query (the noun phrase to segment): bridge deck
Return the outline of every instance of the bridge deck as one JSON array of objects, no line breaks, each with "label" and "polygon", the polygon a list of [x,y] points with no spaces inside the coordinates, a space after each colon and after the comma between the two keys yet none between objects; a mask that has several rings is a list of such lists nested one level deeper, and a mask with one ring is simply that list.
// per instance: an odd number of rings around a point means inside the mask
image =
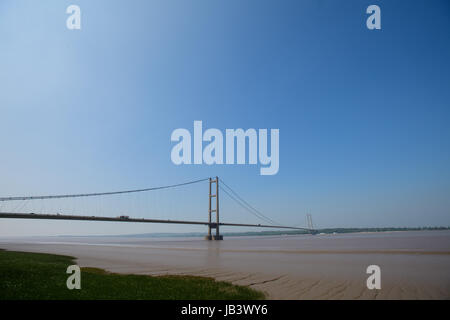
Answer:
[{"label": "bridge deck", "polygon": [[[200,221],[169,220],[154,219],[134,218],[108,217],[72,215],[52,214],[21,213],[16,213],[0,212],[0,218],[25,219],[39,219],[62,220],[71,220],[94,221],[119,222],[161,223],[174,224],[208,225],[214,228],[217,224],[213,222],[212,223]],[[251,224],[228,223],[219,223],[219,226],[232,226],[255,227],[271,228],[300,230],[313,231],[309,229],[296,227],[271,225]]]}]

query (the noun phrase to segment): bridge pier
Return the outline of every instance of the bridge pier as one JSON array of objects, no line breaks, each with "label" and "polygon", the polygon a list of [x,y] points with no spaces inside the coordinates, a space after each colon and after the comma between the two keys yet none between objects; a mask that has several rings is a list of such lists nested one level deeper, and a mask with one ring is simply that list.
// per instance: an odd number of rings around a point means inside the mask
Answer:
[{"label": "bridge pier", "polygon": [[[216,175],[215,179],[209,178],[209,201],[208,220],[209,224],[208,225],[208,233],[205,237],[205,240],[223,240],[223,236],[219,233],[219,179]],[[214,211],[216,214],[216,222],[212,222],[211,215]],[[212,198],[216,198],[215,205],[215,209],[212,209]],[[212,184],[215,183],[215,194],[212,194]],[[214,236],[211,231],[213,229],[217,229]]]},{"label": "bridge pier", "polygon": [[205,236],[205,240],[223,240],[223,236],[222,235],[216,236],[217,235],[207,236],[209,235]]}]

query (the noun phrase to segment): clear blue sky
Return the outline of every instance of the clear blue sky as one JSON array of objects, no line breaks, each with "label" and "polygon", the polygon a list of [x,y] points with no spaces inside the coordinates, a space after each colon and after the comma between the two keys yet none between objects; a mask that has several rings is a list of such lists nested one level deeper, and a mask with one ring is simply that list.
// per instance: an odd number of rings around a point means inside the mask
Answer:
[{"label": "clear blue sky", "polygon": [[[100,0],[42,1],[4,0],[0,3],[0,134],[2,142],[0,162],[0,196],[105,191],[156,186],[216,175],[222,177],[256,207],[280,223],[305,225],[305,213],[310,211],[317,227],[356,227],[450,225],[450,5],[448,1],[275,1],[247,0],[215,1],[205,0],[112,1]],[[280,170],[276,176],[259,176],[259,166],[175,166],[170,159],[170,133],[178,127],[192,130],[193,120],[202,120],[207,128],[280,128]],[[183,226],[1,220],[0,235],[44,234],[105,234],[168,231],[207,231]],[[135,201],[147,201],[148,217],[207,219],[207,184],[192,191],[176,193],[176,201],[167,193],[136,197]],[[381,6],[382,30],[369,31],[366,27],[366,9],[371,3]],[[223,221],[259,222],[231,205],[223,197]],[[66,8],[71,4],[80,5],[82,29],[73,31],[66,29]],[[105,201],[102,213],[106,215],[111,203]]]}]

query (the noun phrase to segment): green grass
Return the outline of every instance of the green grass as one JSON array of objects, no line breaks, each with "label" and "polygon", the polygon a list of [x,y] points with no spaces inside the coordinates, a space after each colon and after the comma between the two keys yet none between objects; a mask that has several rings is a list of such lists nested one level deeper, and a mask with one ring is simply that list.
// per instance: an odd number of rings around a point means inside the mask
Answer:
[{"label": "green grass", "polygon": [[0,300],[36,300],[47,299],[51,300],[62,299],[72,300],[85,299],[125,299],[147,300],[158,299],[168,300],[219,299],[264,299],[264,294],[246,287],[233,285],[226,282],[218,282],[211,278],[187,276],[162,276],[128,275],[109,273],[101,269],[87,268],[81,268],[81,290],[69,290],[66,286],[67,278],[71,275],[66,273],[66,269],[70,265],[76,264],[73,257],[57,255],[8,251],[0,250]]}]

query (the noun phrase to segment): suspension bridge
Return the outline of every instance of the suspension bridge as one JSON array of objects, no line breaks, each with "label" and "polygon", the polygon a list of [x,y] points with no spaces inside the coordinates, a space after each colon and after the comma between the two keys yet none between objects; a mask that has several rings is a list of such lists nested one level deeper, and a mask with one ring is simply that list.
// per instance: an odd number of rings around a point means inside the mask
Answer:
[{"label": "suspension bridge", "polygon": [[[207,221],[139,218],[131,217],[127,215],[122,215],[115,217],[106,216],[87,215],[52,213],[20,212],[0,210],[0,218],[21,219],[75,220],[86,221],[120,222],[137,223],[153,223],[176,224],[199,225],[207,226],[208,230],[205,240],[223,240],[220,230],[221,226],[240,227],[271,228],[280,229],[302,230],[312,234],[316,233],[312,225],[312,217],[308,215],[308,228],[281,225],[258,210],[247,201],[238,193],[221,179],[215,177],[194,180],[186,182],[175,184],[142,189],[138,189],[96,193],[88,193],[34,196],[0,197],[0,204],[5,203],[44,200],[96,197],[140,193],[146,193],[152,191],[178,188],[201,183],[209,180],[209,205],[207,213]],[[246,211],[265,223],[260,224],[220,222],[219,191],[223,193]]]}]

